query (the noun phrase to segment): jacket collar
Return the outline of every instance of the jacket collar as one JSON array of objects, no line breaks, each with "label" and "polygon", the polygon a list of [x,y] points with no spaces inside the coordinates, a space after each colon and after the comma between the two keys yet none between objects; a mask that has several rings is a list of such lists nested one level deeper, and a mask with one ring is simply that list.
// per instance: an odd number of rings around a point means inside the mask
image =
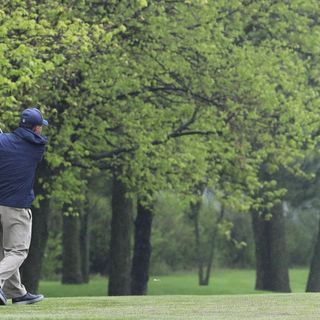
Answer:
[{"label": "jacket collar", "polygon": [[33,144],[38,145],[43,145],[47,144],[48,140],[48,138],[44,136],[39,135],[35,133],[31,130],[26,128],[18,127],[13,133],[21,138],[26,141]]}]

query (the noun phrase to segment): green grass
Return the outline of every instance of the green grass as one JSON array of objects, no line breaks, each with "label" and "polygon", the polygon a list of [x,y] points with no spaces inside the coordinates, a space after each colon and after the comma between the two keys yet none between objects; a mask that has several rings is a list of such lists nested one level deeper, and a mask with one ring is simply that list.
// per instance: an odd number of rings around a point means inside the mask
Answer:
[{"label": "green grass", "polygon": [[[253,294],[262,293],[254,290],[255,276],[255,271],[251,270],[220,270],[213,272],[209,286],[198,286],[197,274],[176,274],[168,276],[156,276],[150,277],[148,295],[216,295]],[[56,281],[42,281],[40,284],[40,292],[47,297],[62,297],[97,296],[105,296],[107,292],[107,279],[102,277],[94,277],[89,284],[75,285],[62,285]],[[294,293],[304,292],[308,271],[307,269],[294,269],[290,271],[291,288]]]},{"label": "green grass", "polygon": [[242,295],[184,296],[157,296],[135,297],[87,297],[65,298],[48,298],[38,304],[26,306],[9,305],[0,307],[0,320],[7,320],[47,320],[51,319],[60,320],[70,320],[74,319],[81,320],[116,319],[135,319],[140,320],[149,319],[156,320],[160,319],[201,320],[209,319],[226,320],[271,320],[284,320],[319,319],[320,309],[320,294],[313,294],[297,293],[295,294]]},{"label": "green grass", "polygon": [[68,320],[77,319],[81,320],[120,319],[126,320],[133,319],[141,320],[148,319],[158,319],[203,320],[207,319],[228,320],[265,320],[269,319],[284,320],[319,319],[320,313],[320,294],[310,294],[303,293],[308,273],[307,269],[295,269],[290,271],[291,284],[294,294],[282,294],[264,293],[253,290],[255,276],[255,272],[251,270],[222,270],[214,272],[209,286],[203,287],[198,287],[196,274],[177,274],[168,276],[150,277],[149,296],[137,297],[106,297],[107,279],[100,277],[94,277],[89,284],[81,285],[62,285],[58,282],[42,281],[40,285],[40,291],[46,296],[45,300],[34,305],[24,306],[9,305],[0,307],[0,320]]}]

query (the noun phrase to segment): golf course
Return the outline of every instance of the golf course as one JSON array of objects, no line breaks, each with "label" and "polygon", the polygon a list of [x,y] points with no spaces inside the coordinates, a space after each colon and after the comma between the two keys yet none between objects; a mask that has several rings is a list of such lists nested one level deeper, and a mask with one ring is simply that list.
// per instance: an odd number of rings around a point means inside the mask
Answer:
[{"label": "golf course", "polygon": [[231,320],[244,319],[248,320],[267,319],[283,320],[288,319],[319,319],[320,307],[319,302],[320,294],[302,294],[286,294],[209,296],[156,296],[134,297],[92,297],[60,298],[48,298],[39,304],[28,306],[8,306],[0,309],[1,320],[10,319],[15,320],[48,319],[63,320],[76,319],[80,320],[107,319],[190,319],[208,319]]},{"label": "golf course", "polygon": [[41,281],[39,291],[45,295],[45,300],[38,304],[26,306],[15,306],[10,303],[4,307],[0,308],[0,319],[89,319],[220,319],[318,319],[320,308],[319,300],[320,294],[314,293],[304,293],[304,285],[308,269],[291,269],[290,274],[293,293],[288,294],[257,291],[253,289],[254,278],[255,274],[254,270],[220,270],[215,273],[209,286],[197,286],[197,275],[193,273],[154,277],[150,278],[149,296],[130,296],[114,297],[106,296],[107,279],[102,277],[94,277],[88,284],[74,285],[63,285],[57,281]]},{"label": "golf course", "polygon": [[265,0],[92,0],[1,0],[0,16],[0,320],[138,319],[291,320],[320,319],[320,0],[269,1]]}]

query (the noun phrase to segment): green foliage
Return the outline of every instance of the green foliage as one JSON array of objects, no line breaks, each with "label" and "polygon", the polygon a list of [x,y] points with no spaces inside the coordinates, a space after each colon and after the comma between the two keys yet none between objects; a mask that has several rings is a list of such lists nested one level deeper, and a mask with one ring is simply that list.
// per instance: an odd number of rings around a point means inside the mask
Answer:
[{"label": "green foliage", "polygon": [[[42,183],[57,210],[65,205],[76,213],[76,203],[83,202],[92,176],[101,175],[108,179],[114,172],[128,186],[129,196],[137,196],[149,204],[155,201],[158,191],[168,191],[183,196],[185,203],[196,202],[195,186],[203,185],[213,188],[220,202],[235,212],[246,212],[250,210],[271,209],[275,202],[285,197],[288,185],[280,181],[281,171],[303,175],[301,167],[306,156],[311,156],[318,142],[319,104],[319,24],[316,18],[320,10],[320,5],[315,1],[307,2],[296,0],[289,2],[204,0],[194,1],[116,1],[88,3],[84,1],[4,1],[0,14],[0,128],[8,130],[17,125],[19,111],[28,106],[38,106],[49,118],[50,126],[46,133],[50,138],[46,160],[53,174]],[[183,217],[172,210],[169,222],[179,224]],[[154,236],[160,247],[169,246],[161,237]],[[186,242],[190,231],[182,228],[181,233]],[[205,221],[213,218],[209,213]]]},{"label": "green foliage", "polygon": [[59,280],[61,274],[62,262],[62,244],[61,233],[58,233],[55,237],[52,233],[49,237],[44,256],[44,261],[41,272],[41,278],[48,280]]},{"label": "green foliage", "polygon": [[[280,164],[289,167],[298,158],[303,157],[305,146],[312,143],[312,134],[319,116],[314,107],[319,100],[316,88],[310,85],[310,66],[316,64],[314,37],[311,12],[309,6],[278,4],[215,1],[179,2],[156,1],[115,2],[85,6],[83,2],[27,2],[17,1],[13,4],[7,3],[2,10],[0,32],[4,39],[0,49],[2,66],[1,117],[4,126],[12,126],[17,113],[23,106],[35,104],[46,110],[52,125],[48,132],[51,139],[46,161],[60,174],[51,185],[58,201],[71,203],[81,199],[86,180],[101,168],[121,168],[119,173],[132,192],[152,202],[154,192],[168,188],[189,194],[191,187],[205,178],[237,210],[248,210],[252,203],[252,195],[265,184],[258,177],[261,163],[267,163],[269,173],[276,173]],[[312,61],[307,59],[306,50],[312,55]],[[306,37],[299,36],[302,30]]]},{"label": "green foliage", "polygon": [[[153,225],[152,242],[151,273],[156,275],[167,274],[173,271],[182,270],[192,270],[197,268],[196,247],[196,242],[194,230],[194,223],[190,216],[189,204],[175,194],[163,193],[159,194],[155,207],[155,213]],[[210,244],[213,234],[215,238],[214,249],[215,252],[213,264],[215,268],[229,267],[233,268],[240,267],[253,267],[254,263],[254,248],[252,231],[250,227],[250,216],[242,213],[225,212],[223,219],[220,219],[219,203],[213,201],[207,198],[204,202],[199,213],[199,226],[202,258],[205,259],[210,249]]]},{"label": "green foliage", "polygon": [[195,255],[195,241],[192,226],[190,226],[184,213],[186,207],[184,203],[173,194],[165,193],[160,193],[155,206],[155,214],[153,224],[152,243],[151,270],[150,269],[151,274],[156,275],[167,274],[173,271],[182,270],[190,270],[196,266]]},{"label": "green foliage", "polygon": [[[255,265],[255,256],[254,251],[255,249],[251,225],[251,218],[249,214],[229,211],[225,215],[225,221],[229,224],[228,229],[228,237],[224,236],[221,236],[216,246],[216,254],[214,264],[219,267],[230,268],[253,268]],[[215,277],[215,271],[212,276]]]},{"label": "green foliage", "polygon": [[111,201],[109,193],[110,182],[97,177],[90,183],[90,190],[88,194],[88,201],[87,210],[89,211],[90,229],[90,272],[94,274],[107,274],[109,270],[109,247],[111,231]]}]

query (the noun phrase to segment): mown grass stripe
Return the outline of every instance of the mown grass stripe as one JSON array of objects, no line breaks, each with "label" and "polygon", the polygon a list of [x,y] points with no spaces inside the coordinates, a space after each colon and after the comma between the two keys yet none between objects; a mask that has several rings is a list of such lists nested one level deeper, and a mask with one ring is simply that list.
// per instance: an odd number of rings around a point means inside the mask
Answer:
[{"label": "mown grass stripe", "polygon": [[35,305],[25,306],[8,305],[0,308],[0,319],[31,320],[54,319],[59,320],[70,319],[89,320],[112,319],[160,319],[190,319],[197,320],[216,319],[221,320],[254,319],[262,320],[266,319],[285,320],[319,319],[320,309],[320,294],[302,294],[278,294],[256,295],[186,296],[160,296],[138,297],[86,297],[64,298],[49,298]]}]

